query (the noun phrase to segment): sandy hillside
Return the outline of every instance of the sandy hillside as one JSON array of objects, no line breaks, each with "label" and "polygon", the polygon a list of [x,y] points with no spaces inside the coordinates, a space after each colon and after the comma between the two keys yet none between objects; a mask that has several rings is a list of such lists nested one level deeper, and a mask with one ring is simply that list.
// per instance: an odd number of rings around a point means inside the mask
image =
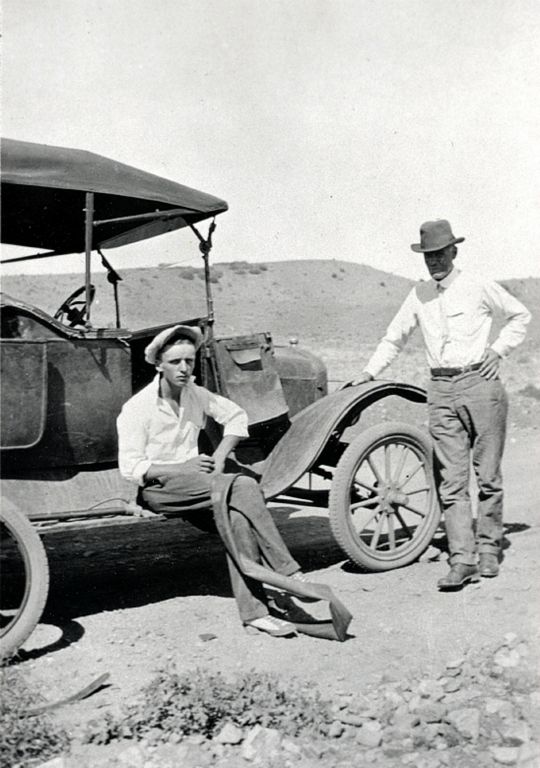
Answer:
[{"label": "sandy hillside", "polygon": [[[276,343],[287,343],[292,336],[298,338],[301,345],[322,357],[328,368],[331,389],[352,377],[367,360],[375,344],[412,285],[413,281],[360,264],[333,260],[307,260],[252,264],[242,261],[213,265],[212,275],[217,334],[221,336],[270,330]],[[153,325],[190,319],[206,314],[203,269],[162,264],[155,268],[123,270],[120,288],[121,319],[123,327],[135,329]],[[504,286],[531,308],[533,318],[526,341],[503,365],[503,378],[514,398],[512,420],[520,427],[537,424],[540,418],[540,278],[503,281]],[[61,302],[84,281],[80,274],[10,276],[3,279],[3,291],[22,298],[53,314]],[[421,343],[416,334],[399,358],[385,373],[385,377],[424,383],[427,373]],[[93,279],[98,291],[92,309],[92,320],[97,327],[113,326],[114,312],[112,288],[100,272]]]},{"label": "sandy hillside", "polygon": [[[222,334],[271,329],[277,341],[287,341],[291,335],[299,336],[302,342],[316,344],[339,341],[354,346],[360,342],[372,343],[383,330],[412,284],[407,279],[360,264],[331,260],[304,260],[253,264],[243,261],[214,265],[212,269],[217,333]],[[134,328],[198,316],[205,313],[203,269],[162,264],[155,268],[123,270],[120,291],[122,326]],[[4,276],[2,283],[5,292],[24,299],[52,313],[69,294],[83,283],[83,276],[76,274]],[[540,278],[503,281],[504,285],[530,308],[535,316],[529,335],[529,343],[536,345],[540,340],[540,319],[536,308],[540,307]],[[102,326],[114,321],[112,290],[103,273],[93,276],[98,294],[92,310],[94,324]]]}]

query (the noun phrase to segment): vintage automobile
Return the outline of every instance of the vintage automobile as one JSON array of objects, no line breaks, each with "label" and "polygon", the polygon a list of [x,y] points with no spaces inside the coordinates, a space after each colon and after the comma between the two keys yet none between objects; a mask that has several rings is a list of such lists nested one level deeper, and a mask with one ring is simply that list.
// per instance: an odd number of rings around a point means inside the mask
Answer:
[{"label": "vintage automobile", "polygon": [[[54,318],[21,298],[1,297],[1,408],[2,496],[1,517],[3,586],[0,606],[2,658],[12,656],[33,630],[42,615],[48,592],[48,565],[41,535],[56,529],[144,521],[150,514],[138,504],[136,489],[121,478],[117,468],[116,418],[123,403],[155,374],[144,360],[144,346],[161,329],[175,323],[198,325],[205,335],[196,373],[198,382],[237,401],[248,412],[250,436],[237,449],[237,459],[258,476],[267,499],[329,508],[330,527],[339,545],[357,566],[378,571],[404,566],[417,558],[427,547],[439,523],[440,514],[432,472],[431,444],[423,432],[409,424],[389,421],[361,430],[350,440],[351,426],[361,427],[362,414],[375,402],[392,394],[416,403],[425,402],[425,392],[417,386],[389,381],[376,381],[328,394],[326,369],[319,359],[296,346],[276,346],[267,330],[234,338],[215,334],[209,258],[216,216],[228,210],[225,202],[215,197],[85,151],[7,140],[2,143],[2,242],[47,251],[16,259],[84,253],[85,285],[60,302]],[[174,317],[165,325],[129,331],[121,326],[118,275],[102,251],[189,226],[198,240],[206,275],[206,305],[204,317]],[[91,317],[95,290],[90,278],[92,253],[100,256],[115,295],[116,327],[94,328]],[[201,527],[211,524],[211,512],[188,518]],[[209,423],[204,433],[211,444],[218,437],[217,425]],[[210,218],[209,233],[205,238],[195,225]]]}]

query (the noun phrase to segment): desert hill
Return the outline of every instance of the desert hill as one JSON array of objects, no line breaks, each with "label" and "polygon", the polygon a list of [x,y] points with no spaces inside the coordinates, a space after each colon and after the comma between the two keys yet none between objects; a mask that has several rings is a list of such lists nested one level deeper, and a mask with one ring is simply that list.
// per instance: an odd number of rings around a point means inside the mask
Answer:
[{"label": "desert hill", "polygon": [[[217,331],[219,335],[246,333],[256,330],[271,330],[276,341],[283,342],[294,336],[307,345],[334,344],[355,347],[372,343],[379,337],[413,283],[407,279],[360,264],[333,260],[301,260],[261,264],[242,261],[212,265],[212,279]],[[123,280],[119,286],[122,326],[135,329],[150,325],[178,321],[206,314],[203,269],[163,264],[154,268],[122,270]],[[7,276],[3,278],[2,289],[7,293],[24,299],[53,314],[61,302],[76,288],[83,284],[83,275],[71,274]],[[504,281],[504,285],[530,308],[535,316],[527,344],[536,346],[540,339],[540,330],[537,309],[540,305],[540,278]],[[112,289],[102,272],[93,276],[97,291],[91,318],[96,326],[114,325],[114,309]]]},{"label": "desert hill", "polygon": [[[412,284],[407,279],[360,264],[331,260],[306,260],[259,264],[244,262],[218,263],[211,268],[217,335],[223,336],[270,330],[276,343],[287,343],[292,336],[298,338],[301,346],[320,356],[327,366],[331,390],[354,377],[367,361],[375,345]],[[119,288],[122,326],[135,329],[158,324],[178,322],[206,314],[203,269],[163,264],[154,268],[122,270]],[[532,311],[533,318],[526,341],[502,366],[502,375],[511,397],[510,427],[534,428],[540,420],[540,278],[505,280],[504,285]],[[71,274],[7,276],[2,279],[2,290],[25,300],[52,314],[67,296],[84,283],[83,274]],[[417,333],[400,356],[385,372],[384,377],[426,385],[427,369],[420,339]],[[98,327],[113,327],[115,318],[112,288],[103,272],[92,275],[97,291],[92,308],[92,323]],[[394,418],[411,419],[410,404],[401,401],[392,405]],[[386,419],[385,404],[373,408],[372,419]]]}]

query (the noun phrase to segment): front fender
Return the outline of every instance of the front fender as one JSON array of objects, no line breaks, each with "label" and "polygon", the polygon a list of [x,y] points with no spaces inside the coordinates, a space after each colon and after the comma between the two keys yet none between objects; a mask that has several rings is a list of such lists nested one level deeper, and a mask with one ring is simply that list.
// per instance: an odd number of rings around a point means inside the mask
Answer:
[{"label": "front fender", "polygon": [[337,391],[315,402],[300,412],[292,419],[291,426],[266,459],[260,482],[265,498],[273,498],[294,485],[302,475],[314,466],[331,435],[336,431],[342,431],[358,417],[359,413],[374,402],[386,396],[399,396],[414,402],[421,403],[426,401],[426,393],[424,389],[413,385],[389,381],[372,381],[361,385]]}]

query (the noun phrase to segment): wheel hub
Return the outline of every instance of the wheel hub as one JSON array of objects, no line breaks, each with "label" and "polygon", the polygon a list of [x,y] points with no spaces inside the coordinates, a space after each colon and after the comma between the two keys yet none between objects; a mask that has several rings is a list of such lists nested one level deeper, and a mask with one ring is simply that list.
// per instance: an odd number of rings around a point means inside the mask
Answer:
[{"label": "wheel hub", "polygon": [[396,483],[389,483],[384,488],[381,494],[381,502],[384,509],[388,510],[392,506],[397,506],[404,505],[409,503],[409,497],[404,493],[400,489]]}]

